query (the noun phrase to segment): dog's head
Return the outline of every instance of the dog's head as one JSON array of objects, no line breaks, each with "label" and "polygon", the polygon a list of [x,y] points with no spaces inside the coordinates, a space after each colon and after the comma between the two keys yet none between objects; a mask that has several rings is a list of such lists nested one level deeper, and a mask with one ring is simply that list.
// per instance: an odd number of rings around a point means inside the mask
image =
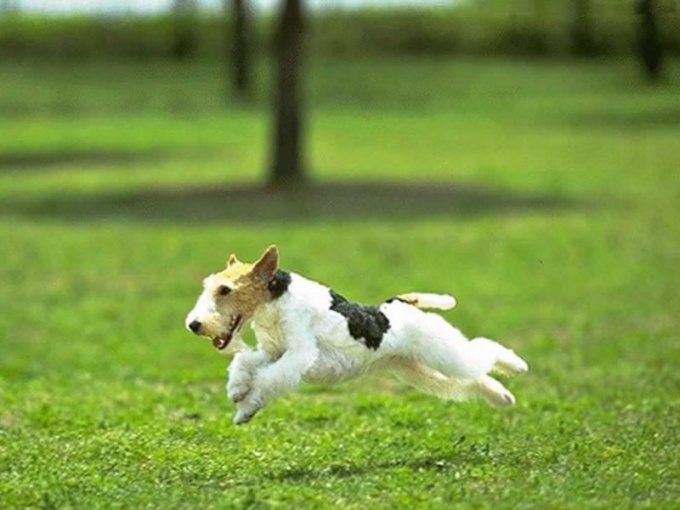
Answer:
[{"label": "dog's head", "polygon": [[258,307],[267,301],[270,296],[268,286],[274,277],[278,267],[278,249],[271,245],[254,264],[240,262],[233,253],[229,258],[226,269],[207,277],[203,283],[203,289],[195,306],[186,317],[186,327],[195,334],[211,338],[214,346],[219,350],[224,350],[234,338],[239,336],[242,326],[251,320]]}]

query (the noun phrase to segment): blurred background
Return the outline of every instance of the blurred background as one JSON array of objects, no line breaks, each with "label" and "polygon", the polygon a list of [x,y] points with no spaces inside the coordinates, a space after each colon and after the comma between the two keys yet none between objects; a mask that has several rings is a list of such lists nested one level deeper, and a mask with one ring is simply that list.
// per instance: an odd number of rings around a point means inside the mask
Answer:
[{"label": "blurred background", "polygon": [[[676,504],[680,305],[680,4],[673,0],[0,0],[0,441],[0,498],[7,507],[95,507],[102,501],[125,501],[128,506],[175,507],[178,501],[223,505],[225,494],[286,504],[308,497],[332,505],[356,495],[413,507],[467,497],[473,506],[488,506],[490,493],[520,505],[572,507]],[[220,269],[231,251],[248,262],[274,242],[280,247],[282,266],[328,284],[352,300],[375,303],[404,291],[454,293],[460,305],[445,316],[469,335],[496,338],[529,360],[530,374],[507,383],[519,402],[510,413],[494,413],[481,406],[456,406],[426,397],[386,378],[328,389],[308,387],[269,406],[248,429],[229,429],[231,406],[222,393],[226,360],[183,328],[205,274]],[[328,458],[338,459],[340,468],[328,470]]]},{"label": "blurred background", "polygon": [[[324,164],[313,155],[319,146],[310,141],[308,106],[322,118],[325,109],[397,106],[412,110],[462,104],[474,95],[489,107],[520,85],[516,79],[493,90],[489,82],[465,84],[465,73],[513,76],[540,89],[541,76],[534,69],[557,69],[556,62],[594,81],[605,65],[628,70],[625,76],[609,74],[612,80],[628,80],[641,88],[668,78],[667,63],[680,53],[680,10],[676,0],[327,0],[290,2],[270,0],[119,0],[1,0],[0,5],[0,58],[5,63],[0,109],[7,117],[34,114],[67,116],[72,119],[81,115],[169,113],[175,116],[206,115],[251,115],[255,108],[271,115],[271,135],[262,147],[248,151],[248,157],[265,157],[258,163],[260,180],[280,188],[294,186],[324,172]],[[4,165],[43,156],[21,154],[8,142]],[[256,168],[251,164],[225,166],[223,176],[243,174]],[[162,134],[155,140],[132,139],[123,145],[164,146]],[[519,74],[512,62],[531,62],[533,68]],[[347,167],[332,171],[338,177],[351,170]],[[475,61],[480,63],[480,73],[473,71]],[[202,144],[215,146],[205,137]],[[452,62],[466,71],[452,68]]]}]

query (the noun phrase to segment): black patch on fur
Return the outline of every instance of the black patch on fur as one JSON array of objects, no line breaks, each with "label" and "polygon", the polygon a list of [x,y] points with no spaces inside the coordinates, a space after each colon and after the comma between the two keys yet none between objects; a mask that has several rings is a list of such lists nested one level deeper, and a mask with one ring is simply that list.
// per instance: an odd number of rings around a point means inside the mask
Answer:
[{"label": "black patch on fur", "polygon": [[278,269],[275,274],[273,279],[269,282],[268,289],[273,299],[277,299],[286,292],[290,284],[292,279],[289,273],[283,270]]},{"label": "black patch on fur", "polygon": [[399,302],[407,304],[413,304],[408,301],[399,297],[394,297],[389,299],[388,299],[384,302],[387,303],[387,304],[395,302]]},{"label": "black patch on fur", "polygon": [[380,310],[377,306],[370,306],[353,303],[348,302],[342,295],[330,290],[332,301],[330,309],[342,315],[347,319],[349,332],[352,337],[358,340],[363,339],[367,348],[375,350],[379,348],[384,334],[389,330],[390,324],[388,318]]}]

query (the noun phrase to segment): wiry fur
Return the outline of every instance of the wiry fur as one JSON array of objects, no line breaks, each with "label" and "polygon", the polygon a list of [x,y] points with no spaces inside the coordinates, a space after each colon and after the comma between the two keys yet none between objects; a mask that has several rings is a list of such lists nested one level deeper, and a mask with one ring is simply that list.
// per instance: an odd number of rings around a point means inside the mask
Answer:
[{"label": "wiry fur", "polygon": [[433,309],[448,310],[454,308],[456,304],[456,300],[453,296],[447,295],[427,293],[408,293],[399,295],[396,299],[407,303],[422,309]]},{"label": "wiry fur", "polygon": [[[513,374],[526,372],[528,364],[511,350],[489,339],[477,338],[471,341],[439,315],[422,311],[419,307],[447,309],[455,305],[454,297],[419,293],[405,294],[381,304],[378,309],[390,323],[377,348],[369,348],[350,334],[346,317],[332,310],[330,288],[293,273],[286,291],[274,299],[266,290],[278,267],[278,250],[271,246],[254,265],[241,263],[232,255],[225,270],[206,279],[205,288],[196,305],[187,318],[187,327],[200,335],[221,339],[220,345],[234,337],[233,345],[239,346],[230,367],[227,394],[237,407],[234,423],[247,423],[270,399],[294,390],[303,381],[318,384],[341,383],[377,369],[390,370],[401,379],[426,393],[443,399],[460,400],[479,397],[494,405],[504,406],[515,403],[515,397],[498,381],[488,375],[492,370]],[[250,322],[257,338],[257,348],[252,350],[238,339],[241,325]],[[218,293],[224,284],[232,290],[225,297]],[[243,317],[235,331],[229,331],[237,317]]]}]

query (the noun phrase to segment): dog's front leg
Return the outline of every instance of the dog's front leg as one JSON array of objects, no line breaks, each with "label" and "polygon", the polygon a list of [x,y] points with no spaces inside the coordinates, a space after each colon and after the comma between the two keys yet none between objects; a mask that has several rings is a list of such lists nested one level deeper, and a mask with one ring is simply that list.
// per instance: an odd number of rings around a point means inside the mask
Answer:
[{"label": "dog's front leg", "polygon": [[247,349],[239,352],[235,355],[228,369],[229,374],[226,389],[228,398],[235,403],[242,401],[251,390],[256,371],[263,365],[270,361],[269,355],[263,350],[254,350]]},{"label": "dog's front leg", "polygon": [[297,326],[293,330],[292,326],[286,333],[288,338],[294,338],[283,355],[275,362],[261,366],[256,372],[252,384],[251,390],[242,401],[237,403],[237,412],[234,418],[234,424],[246,423],[270,400],[276,396],[290,392],[297,388],[304,374],[315,362],[318,352],[313,335],[306,329]]}]

